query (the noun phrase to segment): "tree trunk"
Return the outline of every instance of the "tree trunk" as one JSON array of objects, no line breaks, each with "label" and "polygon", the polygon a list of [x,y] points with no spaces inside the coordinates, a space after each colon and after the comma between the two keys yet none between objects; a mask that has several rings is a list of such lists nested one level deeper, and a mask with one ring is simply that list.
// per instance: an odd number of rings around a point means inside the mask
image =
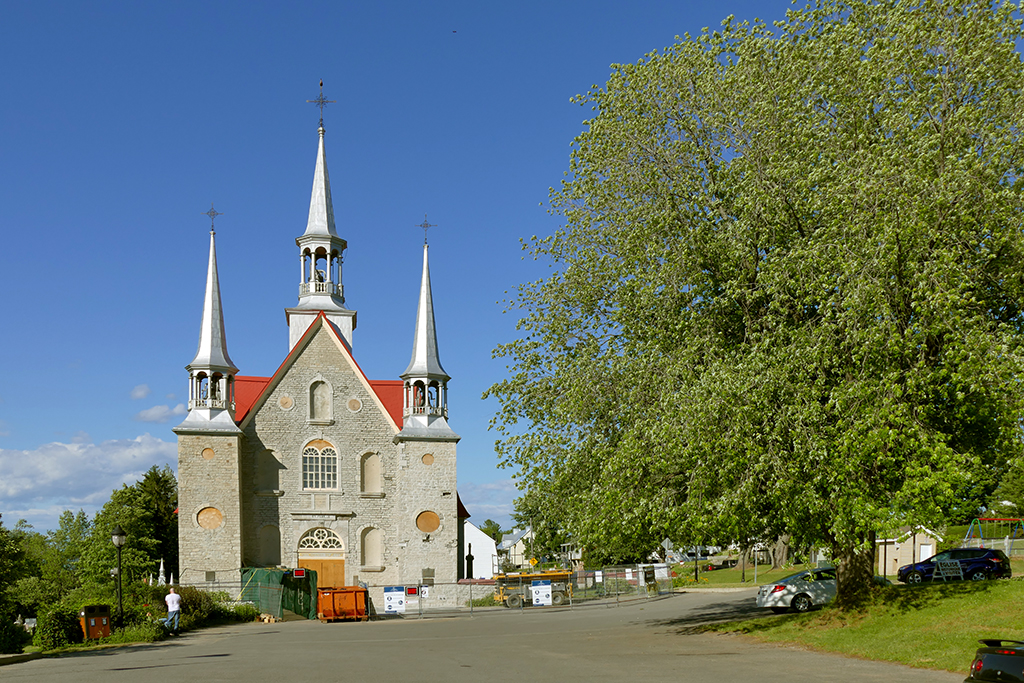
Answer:
[{"label": "tree trunk", "polygon": [[837,592],[835,605],[842,610],[856,609],[866,603],[872,589],[875,563],[875,535],[872,531],[860,546],[842,548],[835,554],[838,560],[837,573]]},{"label": "tree trunk", "polygon": [[772,557],[772,570],[777,570],[782,569],[788,560],[789,548],[790,534],[783,534],[778,537],[774,546]]},{"label": "tree trunk", "polygon": [[741,582],[745,583],[745,579],[746,569],[748,559],[749,551],[749,546],[742,546],[740,550],[739,562],[741,569]]}]

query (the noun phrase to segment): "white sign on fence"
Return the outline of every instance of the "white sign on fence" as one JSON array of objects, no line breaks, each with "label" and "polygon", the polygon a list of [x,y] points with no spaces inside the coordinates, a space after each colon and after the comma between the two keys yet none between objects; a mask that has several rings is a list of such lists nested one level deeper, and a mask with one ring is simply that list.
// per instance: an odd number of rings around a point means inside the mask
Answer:
[{"label": "white sign on fence", "polygon": [[959,561],[953,560],[939,560],[936,564],[933,574],[933,580],[940,579],[954,579],[963,580],[962,567]]},{"label": "white sign on fence", "polygon": [[384,608],[385,613],[400,614],[405,613],[405,588],[402,586],[389,586],[384,588]]},{"label": "white sign on fence", "polygon": [[532,580],[532,601],[533,605],[545,605],[550,606],[552,602],[551,580]]},{"label": "white sign on fence", "polygon": [[599,570],[595,571],[594,579],[596,583],[602,583],[603,581],[603,571]]}]

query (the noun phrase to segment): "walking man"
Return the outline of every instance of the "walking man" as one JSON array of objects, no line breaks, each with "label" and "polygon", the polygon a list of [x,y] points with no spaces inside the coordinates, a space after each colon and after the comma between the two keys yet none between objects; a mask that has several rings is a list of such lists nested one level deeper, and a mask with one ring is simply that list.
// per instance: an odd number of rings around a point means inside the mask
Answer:
[{"label": "walking man", "polygon": [[165,626],[173,632],[177,634],[181,608],[181,596],[176,593],[174,588],[171,587],[168,594],[165,599],[168,610],[168,615],[162,622]]}]

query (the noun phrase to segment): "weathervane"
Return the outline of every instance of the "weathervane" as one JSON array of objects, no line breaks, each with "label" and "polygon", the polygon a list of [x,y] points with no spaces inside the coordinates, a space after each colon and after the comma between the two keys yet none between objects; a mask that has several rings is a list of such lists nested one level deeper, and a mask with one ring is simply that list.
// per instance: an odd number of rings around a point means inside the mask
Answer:
[{"label": "weathervane", "polygon": [[436,227],[436,224],[429,224],[427,221],[427,214],[424,214],[424,219],[423,223],[416,226],[423,228],[424,232],[424,244],[427,245],[427,232],[428,228],[432,227]]},{"label": "weathervane", "polygon": [[215,233],[214,232],[214,221],[217,216],[223,215],[223,212],[217,212],[214,208],[213,202],[211,202],[211,206],[210,210],[206,212],[201,212],[205,215],[209,216],[211,220],[211,234]]},{"label": "weathervane", "polygon": [[320,78],[320,93],[317,99],[311,100],[307,100],[308,103],[313,103],[320,108],[320,127],[323,128],[323,108],[328,104],[337,102],[335,101],[326,99],[323,94],[323,80]]}]

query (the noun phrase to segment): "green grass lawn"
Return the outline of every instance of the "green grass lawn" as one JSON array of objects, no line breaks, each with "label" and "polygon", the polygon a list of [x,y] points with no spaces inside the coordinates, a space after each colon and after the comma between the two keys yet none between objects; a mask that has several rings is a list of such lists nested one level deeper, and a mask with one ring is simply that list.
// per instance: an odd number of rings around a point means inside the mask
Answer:
[{"label": "green grass lawn", "polygon": [[[758,585],[776,580],[808,568],[806,565],[795,565],[781,570],[771,571],[770,566],[760,565],[757,570],[757,581],[754,580],[755,572],[752,565],[747,567],[744,584],[742,571],[737,568],[721,569],[710,571],[704,571],[705,562],[701,562],[698,585],[702,586],[737,587]],[[687,579],[692,583],[694,572],[693,563],[681,565],[673,565],[672,569],[676,572],[677,576]]]},{"label": "green grass lawn", "polygon": [[966,673],[980,638],[999,638],[1024,640],[1024,579],[888,587],[878,592],[875,602],[858,612],[844,613],[828,608],[802,615],[792,614],[712,626],[708,630],[746,634],[762,642],[796,644],[814,649],[870,659],[896,662],[916,667]]}]

